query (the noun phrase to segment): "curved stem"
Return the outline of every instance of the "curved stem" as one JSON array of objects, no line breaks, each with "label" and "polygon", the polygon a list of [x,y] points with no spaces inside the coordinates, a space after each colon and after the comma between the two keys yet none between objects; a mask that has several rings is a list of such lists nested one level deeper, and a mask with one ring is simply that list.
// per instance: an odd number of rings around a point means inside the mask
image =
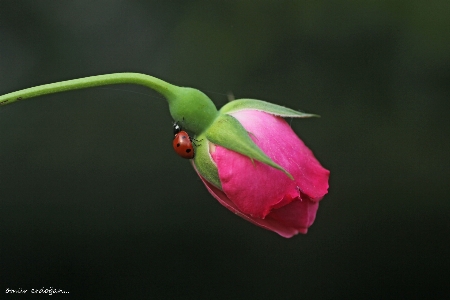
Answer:
[{"label": "curved stem", "polygon": [[177,87],[159,79],[148,75],[136,73],[116,73],[112,74],[93,76],[47,84],[29,88],[13,92],[0,96],[0,105],[5,105],[18,101],[42,95],[78,89],[115,84],[139,84],[150,88],[158,92],[168,99],[174,97],[173,90],[177,88]]}]

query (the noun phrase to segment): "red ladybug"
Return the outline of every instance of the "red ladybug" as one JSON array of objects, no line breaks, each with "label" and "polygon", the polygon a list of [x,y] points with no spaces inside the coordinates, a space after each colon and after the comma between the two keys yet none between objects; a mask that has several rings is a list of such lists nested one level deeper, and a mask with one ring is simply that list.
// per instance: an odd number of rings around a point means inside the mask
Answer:
[{"label": "red ladybug", "polygon": [[183,131],[181,127],[178,123],[179,122],[175,122],[173,125],[173,131],[175,136],[173,142],[173,147],[176,153],[180,156],[187,159],[191,159],[194,158],[194,150],[192,141],[187,132]]}]

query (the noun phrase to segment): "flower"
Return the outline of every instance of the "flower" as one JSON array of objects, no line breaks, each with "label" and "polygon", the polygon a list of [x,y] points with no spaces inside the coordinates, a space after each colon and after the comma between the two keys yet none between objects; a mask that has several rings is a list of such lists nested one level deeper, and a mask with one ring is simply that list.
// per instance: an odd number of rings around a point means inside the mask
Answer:
[{"label": "flower", "polygon": [[[212,195],[223,205],[238,215],[255,224],[278,233],[284,237],[291,237],[298,233],[305,233],[314,221],[318,207],[318,203],[327,192],[329,171],[322,167],[313,154],[295,134],[282,117],[302,118],[315,116],[266,102],[252,99],[243,99],[232,101],[217,111],[216,107],[209,97],[197,89],[176,86],[149,75],[134,73],[115,73],[88,77],[47,84],[25,89],[0,96],[0,106],[13,102],[46,94],[110,84],[129,83],[144,85],[162,94],[168,102],[170,114],[176,122],[182,121],[185,129],[199,135],[197,139],[186,141],[184,145],[190,154],[182,157],[193,159],[193,166]],[[195,141],[201,142],[194,152],[191,143],[195,145]]]},{"label": "flower", "polygon": [[[299,233],[305,234],[314,221],[320,201],[328,191],[328,185],[329,171],[322,167],[309,148],[302,142],[283,118],[276,115],[272,108],[267,110],[248,108],[243,105],[236,109],[221,109],[237,120],[245,129],[248,135],[259,148],[277,165],[282,167],[277,168],[212,142],[205,137],[207,151],[200,150],[194,162],[194,167],[208,190],[223,206],[246,220],[264,228],[275,232],[284,237],[288,238]],[[210,160],[213,171],[202,171],[209,169],[202,167],[203,160]]]}]

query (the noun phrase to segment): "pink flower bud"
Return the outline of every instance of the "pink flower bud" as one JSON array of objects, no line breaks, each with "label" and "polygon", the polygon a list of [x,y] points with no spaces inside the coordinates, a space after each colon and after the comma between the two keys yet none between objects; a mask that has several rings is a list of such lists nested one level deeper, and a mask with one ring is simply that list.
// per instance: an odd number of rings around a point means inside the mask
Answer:
[{"label": "pink flower bud", "polygon": [[269,157],[293,176],[294,181],[283,172],[270,166],[218,145],[210,144],[210,154],[217,168],[221,189],[200,176],[210,193],[224,206],[234,213],[251,222],[266,229],[271,230],[284,237],[288,238],[299,233],[305,234],[314,221],[320,200],[327,194],[328,186],[329,171],[322,167],[311,151],[298,137],[284,119],[262,111],[250,109],[229,113],[241,123],[257,146]]}]

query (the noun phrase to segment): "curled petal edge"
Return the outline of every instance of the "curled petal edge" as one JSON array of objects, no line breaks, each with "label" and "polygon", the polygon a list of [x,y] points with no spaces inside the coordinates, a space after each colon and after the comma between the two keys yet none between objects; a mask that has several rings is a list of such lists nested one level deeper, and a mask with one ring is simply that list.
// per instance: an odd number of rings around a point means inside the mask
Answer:
[{"label": "curled petal edge", "polygon": [[[276,221],[269,218],[266,219],[254,218],[244,214],[238,210],[234,203],[226,196],[224,192],[219,189],[211,184],[207,181],[197,172],[199,176],[212,196],[221,204],[229,210],[235,214],[252,223],[265,229],[273,231],[277,233],[281,236],[286,238],[290,238],[299,233],[307,233],[307,228],[304,228],[304,230],[299,230],[294,228],[288,227],[282,225]],[[195,164],[194,167],[195,170]]]}]

